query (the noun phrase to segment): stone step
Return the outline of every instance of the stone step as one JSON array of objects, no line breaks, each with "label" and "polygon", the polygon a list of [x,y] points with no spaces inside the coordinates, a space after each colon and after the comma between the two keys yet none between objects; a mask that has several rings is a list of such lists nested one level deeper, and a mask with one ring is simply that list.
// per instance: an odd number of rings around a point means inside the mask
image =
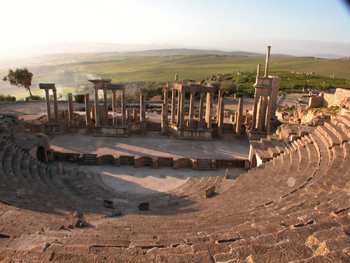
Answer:
[{"label": "stone step", "polygon": [[323,126],[318,126],[317,129],[324,137],[328,140],[331,147],[338,146],[341,144],[341,143],[338,137],[330,130],[327,127]]}]

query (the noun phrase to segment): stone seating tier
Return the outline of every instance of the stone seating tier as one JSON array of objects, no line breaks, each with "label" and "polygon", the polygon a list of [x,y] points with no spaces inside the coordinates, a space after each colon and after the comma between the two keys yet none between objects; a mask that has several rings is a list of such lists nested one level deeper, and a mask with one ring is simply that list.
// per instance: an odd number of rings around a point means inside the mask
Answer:
[{"label": "stone seating tier", "polygon": [[[3,143],[0,148],[2,159],[0,172],[2,189],[19,190],[18,194],[28,199],[24,207],[22,202],[17,202],[17,196],[9,197],[1,193],[1,200],[31,210],[16,209],[17,214],[26,214],[28,220],[35,217],[46,223],[55,218],[57,227],[38,229],[41,224],[36,222],[25,231],[30,235],[20,236],[20,226],[24,223],[17,220],[5,224],[1,234],[16,237],[0,244],[1,249],[0,260],[26,260],[66,262],[100,262],[104,261],[135,262],[225,262],[230,260],[246,262],[349,262],[350,241],[349,194],[350,171],[348,167],[349,144],[346,139],[345,124],[339,120],[334,126],[318,128],[309,135],[288,145],[278,141],[274,144],[276,150],[279,143],[284,146],[283,152],[278,150],[280,154],[264,164],[240,176],[229,188],[224,187],[225,179],[219,177],[191,179],[168,195],[160,194],[153,198],[149,197],[152,210],[135,212],[125,217],[108,220],[90,221],[94,222],[95,228],[57,230],[63,225],[64,215],[37,213],[40,202],[36,201],[44,196],[48,200],[55,200],[57,205],[66,200],[67,204],[61,204],[61,209],[69,211],[69,207],[79,207],[86,212],[86,218],[92,219],[94,214],[103,214],[103,210],[98,207],[100,198],[111,196],[116,199],[122,197],[103,183],[98,176],[90,173],[67,171],[60,174],[54,169],[49,170],[43,165],[37,165],[39,178],[32,167],[32,159],[28,161],[26,155],[11,147],[10,143]],[[225,190],[212,198],[201,198],[198,194],[208,186],[214,184],[220,186]],[[28,249],[20,249],[21,242],[41,235],[46,241]],[[29,192],[24,186],[37,181],[51,190],[51,194],[42,187],[40,195],[35,183]],[[13,219],[14,207],[0,204],[0,210]],[[138,199],[130,194],[119,200],[130,201],[124,204],[125,208],[136,203]],[[22,174],[14,167],[20,161]],[[339,130],[335,126],[345,132],[340,136]],[[0,223],[6,219],[0,215]]]}]

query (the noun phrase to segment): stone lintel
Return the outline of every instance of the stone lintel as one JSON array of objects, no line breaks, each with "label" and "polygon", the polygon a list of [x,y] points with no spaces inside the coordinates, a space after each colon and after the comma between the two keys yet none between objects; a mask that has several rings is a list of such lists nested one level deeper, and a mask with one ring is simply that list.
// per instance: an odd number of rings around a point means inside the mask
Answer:
[{"label": "stone lintel", "polygon": [[93,80],[87,80],[90,82],[95,83],[104,82],[102,83],[107,82],[111,82],[111,79],[91,79]]},{"label": "stone lintel", "polygon": [[125,92],[125,85],[123,84],[109,84],[108,86],[104,87],[104,89],[111,90],[119,90]]},{"label": "stone lintel", "polygon": [[56,89],[55,86],[55,84],[53,83],[39,83],[39,89]]},{"label": "stone lintel", "polygon": [[219,87],[220,89],[220,84],[210,84],[210,86],[203,86],[199,84],[190,84],[190,86],[184,85],[177,83],[171,82],[167,82],[166,87],[166,88],[170,88],[175,89],[179,91],[188,92],[195,92],[199,93],[204,92],[204,93],[211,92],[215,92]]}]

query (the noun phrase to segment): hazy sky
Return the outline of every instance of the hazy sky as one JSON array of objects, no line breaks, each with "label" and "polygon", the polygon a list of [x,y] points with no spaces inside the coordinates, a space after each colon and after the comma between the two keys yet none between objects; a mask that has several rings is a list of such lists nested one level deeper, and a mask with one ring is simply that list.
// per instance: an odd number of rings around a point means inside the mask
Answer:
[{"label": "hazy sky", "polygon": [[329,53],[350,56],[350,8],[343,0],[336,0],[209,0],[101,0],[97,1],[85,0],[62,0],[58,1],[38,0],[17,0],[15,1],[3,1],[1,8],[0,23],[2,27],[2,35],[0,43],[0,54],[10,48],[32,44],[39,44],[49,42],[93,42],[127,44],[165,44],[189,47],[238,51],[248,51],[265,53],[266,45],[273,45],[273,53],[286,53],[298,55],[321,53]]}]

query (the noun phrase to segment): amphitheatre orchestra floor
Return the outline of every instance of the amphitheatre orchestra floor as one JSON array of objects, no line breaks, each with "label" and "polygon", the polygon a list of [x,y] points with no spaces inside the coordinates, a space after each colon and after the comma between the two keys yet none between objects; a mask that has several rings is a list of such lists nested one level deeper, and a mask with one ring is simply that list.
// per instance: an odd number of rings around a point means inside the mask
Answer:
[{"label": "amphitheatre orchestra floor", "polygon": [[[98,154],[111,154],[115,156],[124,155],[137,155],[142,156],[165,157],[209,158],[212,159],[247,159],[249,152],[249,143],[247,140],[227,139],[221,139],[210,141],[177,140],[169,137],[165,137],[154,134],[146,135],[134,135],[128,138],[99,137],[80,135],[66,135],[58,136],[51,141],[51,148],[56,151],[65,152],[74,152]],[[162,167],[155,169],[148,167],[135,168],[129,165],[117,167],[110,165],[99,166],[70,164],[65,162],[64,167],[74,168],[78,170],[97,172],[101,175],[101,179],[109,186],[119,191],[137,194],[155,194],[161,192],[165,192],[175,188],[186,182],[189,177],[197,177],[225,176],[226,169],[219,169],[215,171],[200,171],[189,168],[173,169],[169,167]],[[231,168],[229,171],[229,179],[236,179],[244,170],[240,168]],[[58,161],[50,165],[58,166]]]}]

